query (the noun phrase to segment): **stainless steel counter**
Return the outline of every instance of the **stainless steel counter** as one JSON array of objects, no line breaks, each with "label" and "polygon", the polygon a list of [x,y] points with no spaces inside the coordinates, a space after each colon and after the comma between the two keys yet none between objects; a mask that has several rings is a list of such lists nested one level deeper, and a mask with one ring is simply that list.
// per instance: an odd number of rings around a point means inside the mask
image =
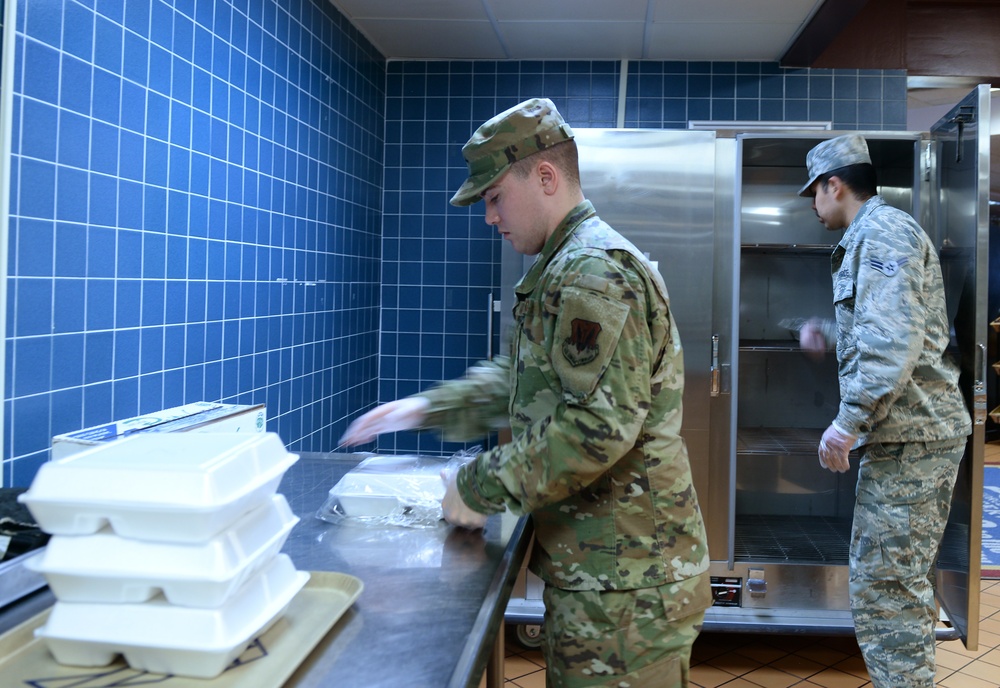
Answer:
[{"label": "stainless steel counter", "polygon": [[301,520],[293,530],[284,548],[299,569],[339,571],[360,578],[366,588],[286,685],[297,688],[312,686],[407,686],[427,688],[477,686],[498,638],[508,597],[528,545],[527,520],[506,515],[490,517],[485,530],[472,532],[443,524],[431,529],[387,528],[381,529],[344,523],[330,524],[314,517],[331,487],[366,455],[346,454],[304,454],[286,474],[279,488]]},{"label": "stainless steel counter", "polygon": [[[345,523],[331,524],[314,517],[331,487],[367,454],[303,454],[285,475],[279,489],[300,519],[283,548],[300,570],[337,571],[358,577],[365,585],[362,593],[289,680],[285,688],[344,686],[436,688],[477,687],[485,668],[490,686],[497,684],[498,659],[502,659],[502,629],[505,607],[530,539],[529,521],[506,514],[490,517],[484,530],[472,532],[443,524],[430,529],[376,528]],[[0,633],[44,609],[54,601],[48,588],[0,609]]]}]

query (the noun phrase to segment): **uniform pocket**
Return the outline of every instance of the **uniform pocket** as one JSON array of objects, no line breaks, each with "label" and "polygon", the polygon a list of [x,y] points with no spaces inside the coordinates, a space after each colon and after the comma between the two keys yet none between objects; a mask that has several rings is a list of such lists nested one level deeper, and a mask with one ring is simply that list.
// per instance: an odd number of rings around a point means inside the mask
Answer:
[{"label": "uniform pocket", "polygon": [[851,579],[887,580],[909,578],[920,574],[918,567],[919,557],[915,556],[911,517],[911,504],[883,504],[857,503],[851,544],[852,556]]},{"label": "uniform pocket", "polygon": [[557,318],[546,307],[538,302],[529,300],[518,304],[515,310],[516,327],[514,332],[510,379],[511,391],[508,413],[526,423],[532,422],[531,418],[519,415],[519,410],[531,404],[544,404],[551,408],[560,397],[560,390],[553,388],[554,382],[546,342]]}]

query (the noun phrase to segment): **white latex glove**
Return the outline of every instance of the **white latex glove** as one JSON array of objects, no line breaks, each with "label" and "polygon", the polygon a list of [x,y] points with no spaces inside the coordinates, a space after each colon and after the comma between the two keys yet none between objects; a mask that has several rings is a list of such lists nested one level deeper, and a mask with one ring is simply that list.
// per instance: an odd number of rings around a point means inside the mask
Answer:
[{"label": "white latex glove", "polygon": [[457,470],[442,470],[441,477],[445,485],[445,494],[442,500],[442,510],[445,520],[454,525],[470,529],[479,529],[485,526],[488,516],[473,510],[464,503],[457,488]]},{"label": "white latex glove", "polygon": [[827,344],[820,327],[818,320],[813,319],[808,321],[800,328],[799,335],[799,339],[800,347],[813,359],[822,359],[827,349]]},{"label": "white latex glove", "polygon": [[381,434],[419,428],[423,423],[430,402],[426,397],[415,396],[401,399],[381,405],[354,420],[347,429],[340,441],[340,446],[352,446],[369,442]]},{"label": "white latex glove", "polygon": [[831,471],[842,473],[849,469],[849,453],[857,437],[843,432],[832,423],[823,434],[818,450],[820,466]]}]

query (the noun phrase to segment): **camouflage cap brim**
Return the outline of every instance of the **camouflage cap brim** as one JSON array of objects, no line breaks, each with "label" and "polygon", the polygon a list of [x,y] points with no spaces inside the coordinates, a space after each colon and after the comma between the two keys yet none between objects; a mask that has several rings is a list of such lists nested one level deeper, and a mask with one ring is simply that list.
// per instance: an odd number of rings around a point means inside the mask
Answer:
[{"label": "camouflage cap brim", "polygon": [[451,204],[457,206],[468,206],[480,200],[482,194],[508,170],[511,164],[552,146],[573,139],[574,133],[555,107],[551,100],[542,98],[531,98],[497,115],[479,127],[462,149],[469,171],[469,176],[451,199]]},{"label": "camouflage cap brim", "polygon": [[494,184],[511,165],[507,164],[498,169],[491,170],[477,175],[470,175],[450,200],[451,205],[462,207],[472,205],[481,200],[481,194]]},{"label": "camouflage cap brim", "polygon": [[806,161],[809,180],[799,191],[799,196],[810,197],[814,195],[809,188],[822,176],[837,169],[857,164],[870,164],[871,160],[866,140],[860,134],[848,134],[823,141],[808,152]]}]

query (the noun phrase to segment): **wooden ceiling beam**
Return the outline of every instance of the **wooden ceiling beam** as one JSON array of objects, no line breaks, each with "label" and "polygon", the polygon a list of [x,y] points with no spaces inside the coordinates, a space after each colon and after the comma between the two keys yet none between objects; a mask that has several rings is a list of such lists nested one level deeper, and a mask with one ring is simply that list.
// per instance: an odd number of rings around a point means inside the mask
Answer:
[{"label": "wooden ceiling beam", "polygon": [[781,58],[778,63],[783,67],[810,67],[825,52],[827,48],[851,23],[869,0],[826,0],[820,7]]},{"label": "wooden ceiling beam", "polygon": [[[961,76],[976,77],[982,82],[1000,86],[1000,0],[870,0],[866,2],[827,0],[781,59],[780,64],[787,67],[866,69],[901,69],[914,76]],[[853,5],[853,14],[844,8]]]}]

